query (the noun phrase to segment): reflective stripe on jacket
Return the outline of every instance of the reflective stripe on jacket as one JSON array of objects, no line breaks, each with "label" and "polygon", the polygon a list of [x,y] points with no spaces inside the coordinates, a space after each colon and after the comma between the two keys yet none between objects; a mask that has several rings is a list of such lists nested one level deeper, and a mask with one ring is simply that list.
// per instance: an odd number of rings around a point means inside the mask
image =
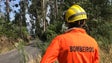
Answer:
[{"label": "reflective stripe on jacket", "polygon": [[81,28],[74,28],[72,29],[71,29],[65,33],[60,35],[59,35],[53,39],[51,43],[48,47],[45,54],[42,59],[40,63],[54,63],[58,58],[59,63],[99,63],[99,54],[97,42],[91,37],[87,34],[85,30]]}]

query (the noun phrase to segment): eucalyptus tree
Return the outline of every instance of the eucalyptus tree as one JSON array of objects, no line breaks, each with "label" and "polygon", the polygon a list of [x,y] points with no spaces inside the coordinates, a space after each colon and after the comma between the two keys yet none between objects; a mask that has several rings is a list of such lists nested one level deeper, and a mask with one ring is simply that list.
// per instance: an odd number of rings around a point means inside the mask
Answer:
[{"label": "eucalyptus tree", "polygon": [[9,6],[9,0],[6,0],[6,11],[7,21],[9,22],[10,21],[9,18],[10,7]]}]

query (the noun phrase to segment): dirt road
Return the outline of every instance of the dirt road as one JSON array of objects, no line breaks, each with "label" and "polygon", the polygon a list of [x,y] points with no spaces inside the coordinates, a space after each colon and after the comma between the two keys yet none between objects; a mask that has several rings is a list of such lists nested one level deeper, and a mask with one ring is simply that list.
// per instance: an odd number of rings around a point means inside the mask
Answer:
[{"label": "dirt road", "polygon": [[[21,61],[23,61],[22,57],[23,58],[21,53],[16,49],[14,49],[6,53],[2,54],[0,54],[0,63],[24,63]],[[39,49],[35,47],[31,46],[25,46],[24,48],[25,54],[28,54],[25,56],[30,56],[32,58],[36,58],[38,54],[39,56],[40,54]]]}]

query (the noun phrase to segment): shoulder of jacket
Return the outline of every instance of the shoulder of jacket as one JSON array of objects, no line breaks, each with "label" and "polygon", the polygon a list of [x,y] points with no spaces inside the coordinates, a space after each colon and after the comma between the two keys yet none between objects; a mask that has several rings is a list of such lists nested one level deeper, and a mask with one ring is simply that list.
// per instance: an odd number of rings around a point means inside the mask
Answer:
[{"label": "shoulder of jacket", "polygon": [[66,34],[61,34],[59,35],[58,35],[54,38],[57,39],[63,39]]}]

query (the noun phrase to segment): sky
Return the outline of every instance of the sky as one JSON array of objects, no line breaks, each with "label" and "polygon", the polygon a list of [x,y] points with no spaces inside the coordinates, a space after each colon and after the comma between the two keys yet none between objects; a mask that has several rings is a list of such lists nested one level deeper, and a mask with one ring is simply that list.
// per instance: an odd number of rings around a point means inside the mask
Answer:
[{"label": "sky", "polygon": [[[13,21],[15,19],[14,15],[15,17],[15,12],[14,14],[15,10],[18,14],[19,12],[20,6],[16,7],[14,6],[17,4],[19,4],[20,0],[14,0],[10,2],[9,3],[10,7],[12,10],[10,13],[10,21]],[[26,26],[28,30],[29,34],[31,30],[31,28],[32,26],[30,22],[31,18],[30,18],[29,14],[26,13],[25,18],[26,16],[26,22],[30,24]],[[1,12],[5,14],[6,13],[5,8],[6,7],[4,3],[6,0],[0,0],[0,11],[1,9],[0,13]],[[32,5],[31,4],[31,1],[29,1],[29,5],[28,6]],[[34,32],[34,31],[33,30],[33,32]]]},{"label": "sky", "polygon": [[[11,12],[10,11],[10,15],[11,21],[15,19],[14,18],[15,14],[13,12],[15,11]],[[9,4],[12,6],[15,4],[19,4],[19,1],[21,0],[15,0],[17,1],[13,1]],[[16,7],[10,7],[13,9],[17,12],[19,12],[18,8],[19,10],[20,8],[20,6]]]},{"label": "sky", "polygon": [[[10,21],[14,20],[15,18],[14,19],[15,14],[14,12],[15,10],[18,14],[19,12],[20,6],[16,7],[13,5],[19,4],[20,0],[14,0],[10,2],[9,1],[10,8],[13,9],[10,13]],[[6,6],[5,6],[4,2],[7,0],[0,0],[0,9],[2,13],[7,13],[4,11]],[[29,5],[31,5],[31,2],[29,0]],[[27,13],[26,17],[27,19],[28,15]]]},{"label": "sky", "polygon": [[[19,1],[21,0],[17,0],[9,2],[11,10],[12,9],[13,9],[10,13],[10,19],[11,21],[14,20],[15,13],[14,12],[14,11],[19,12],[18,8],[19,10],[20,8],[20,6],[16,7],[14,7],[15,4],[19,4]],[[2,0],[1,2],[0,0],[0,5],[1,5],[0,9],[2,13],[6,13],[5,8],[6,7],[4,3],[5,1],[6,0]]]}]

